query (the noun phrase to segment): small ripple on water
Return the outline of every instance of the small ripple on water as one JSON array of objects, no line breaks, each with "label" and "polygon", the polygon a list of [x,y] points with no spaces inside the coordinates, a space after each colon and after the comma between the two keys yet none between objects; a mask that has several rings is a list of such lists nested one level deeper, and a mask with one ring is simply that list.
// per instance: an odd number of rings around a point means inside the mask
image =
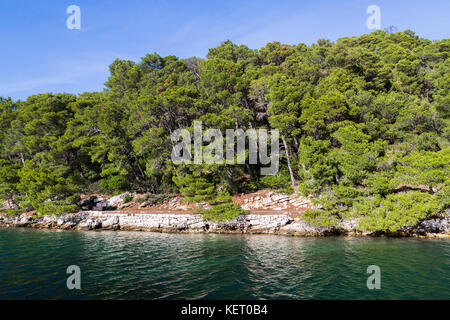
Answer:
[{"label": "small ripple on water", "polygon": [[[444,240],[343,238],[295,238],[271,236],[188,235],[127,232],[63,232],[32,230],[0,230],[0,298],[81,299],[85,298],[116,299],[375,299],[448,299],[450,278],[449,272],[450,240]],[[82,273],[82,288],[80,292],[70,291],[65,287],[66,267],[72,264],[80,265]],[[366,267],[372,264],[379,265],[382,271],[382,290],[369,291],[366,286]]]}]

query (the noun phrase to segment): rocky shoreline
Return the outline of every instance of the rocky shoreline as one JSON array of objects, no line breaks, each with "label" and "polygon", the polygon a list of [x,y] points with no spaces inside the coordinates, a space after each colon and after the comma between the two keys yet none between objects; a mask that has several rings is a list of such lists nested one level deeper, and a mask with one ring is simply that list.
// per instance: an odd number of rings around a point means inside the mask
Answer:
[{"label": "rocky shoreline", "polygon": [[341,220],[337,226],[327,227],[313,226],[308,222],[299,218],[293,218],[286,214],[246,214],[224,223],[217,223],[206,221],[199,215],[184,212],[168,213],[133,213],[125,211],[80,211],[79,213],[56,216],[31,217],[25,213],[19,216],[0,217],[0,227],[13,227],[68,230],[111,230],[165,232],[174,233],[210,233],[233,234],[267,234],[293,236],[328,236],[332,235],[355,236],[440,237],[450,237],[450,216],[437,216],[423,221],[416,226],[406,227],[396,233],[376,232],[364,232],[357,229],[357,220]]}]

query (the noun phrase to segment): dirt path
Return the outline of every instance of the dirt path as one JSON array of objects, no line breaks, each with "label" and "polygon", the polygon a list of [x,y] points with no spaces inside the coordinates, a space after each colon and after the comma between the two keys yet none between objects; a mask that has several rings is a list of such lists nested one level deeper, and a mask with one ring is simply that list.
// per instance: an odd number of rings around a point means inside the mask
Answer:
[{"label": "dirt path", "polygon": [[[290,195],[282,194],[272,190],[261,190],[247,194],[238,194],[233,197],[233,203],[238,204],[251,215],[287,215],[294,218],[303,214],[305,210],[313,208],[309,198],[302,197],[296,192]],[[114,214],[126,214],[130,215],[145,214],[193,214],[195,209],[200,204],[196,203],[184,203],[182,196],[177,196],[172,199],[159,204],[152,204],[143,198],[145,201],[137,201],[137,198],[126,204],[118,205],[119,209],[114,211],[107,211],[107,213]]]}]

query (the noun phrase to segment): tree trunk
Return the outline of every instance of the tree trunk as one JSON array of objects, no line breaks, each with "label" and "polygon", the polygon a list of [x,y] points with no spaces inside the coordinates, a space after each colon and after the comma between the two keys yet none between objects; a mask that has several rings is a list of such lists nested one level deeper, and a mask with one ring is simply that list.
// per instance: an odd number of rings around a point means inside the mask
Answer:
[{"label": "tree trunk", "polygon": [[292,138],[294,139],[294,145],[295,145],[297,160],[299,157],[299,145],[298,141],[296,137]]},{"label": "tree trunk", "polygon": [[246,161],[246,164],[245,164],[250,176],[250,179],[254,178],[253,177],[252,171],[250,166]]},{"label": "tree trunk", "polygon": [[231,189],[234,189],[233,179],[231,170],[227,164],[225,164],[226,171],[227,175],[227,180],[229,185]]},{"label": "tree trunk", "polygon": [[290,173],[291,185],[294,186],[296,185],[292,169],[290,160],[288,146],[284,137],[282,137],[283,144],[285,148],[286,155],[289,172]]},{"label": "tree trunk", "polygon": [[133,152],[134,157],[136,161],[138,167],[142,178],[145,179],[146,177],[146,176],[139,162],[139,160],[135,153]]},{"label": "tree trunk", "polygon": [[23,153],[20,153],[22,163],[24,168],[25,168],[25,161],[24,160]]}]

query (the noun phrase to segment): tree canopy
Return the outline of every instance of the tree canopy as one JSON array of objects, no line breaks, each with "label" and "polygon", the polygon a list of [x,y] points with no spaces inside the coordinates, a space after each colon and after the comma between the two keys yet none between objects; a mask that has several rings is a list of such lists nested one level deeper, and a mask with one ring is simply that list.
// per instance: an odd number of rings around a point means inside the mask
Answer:
[{"label": "tree canopy", "polygon": [[[303,195],[313,195],[321,209],[304,214],[311,221],[330,223],[344,217],[361,217],[361,228],[395,230],[403,224],[412,224],[431,215],[448,212],[449,195],[450,79],[450,38],[433,42],[408,31],[393,33],[378,31],[357,37],[340,38],[335,43],[321,39],[310,46],[304,44],[290,45],[273,42],[258,50],[226,41],[209,51],[206,58],[180,59],[174,56],[162,57],[156,53],[147,55],[138,62],[117,59],[110,66],[105,91],[79,94],[36,94],[23,101],[14,101],[8,98],[0,98],[0,197],[23,210],[34,209],[44,214],[58,207],[61,212],[75,209],[73,205],[81,192],[112,192],[128,190],[158,194],[181,193],[190,201],[208,201],[219,215],[228,210],[238,213],[238,208],[231,205],[231,194],[267,188],[290,190],[295,186]],[[206,128],[217,128],[224,134],[226,129],[279,129],[282,144],[280,171],[276,176],[259,176],[259,166],[246,160],[245,164],[174,164],[170,157],[173,146],[170,136],[177,129],[184,128],[192,132],[194,120],[201,120]]]}]

